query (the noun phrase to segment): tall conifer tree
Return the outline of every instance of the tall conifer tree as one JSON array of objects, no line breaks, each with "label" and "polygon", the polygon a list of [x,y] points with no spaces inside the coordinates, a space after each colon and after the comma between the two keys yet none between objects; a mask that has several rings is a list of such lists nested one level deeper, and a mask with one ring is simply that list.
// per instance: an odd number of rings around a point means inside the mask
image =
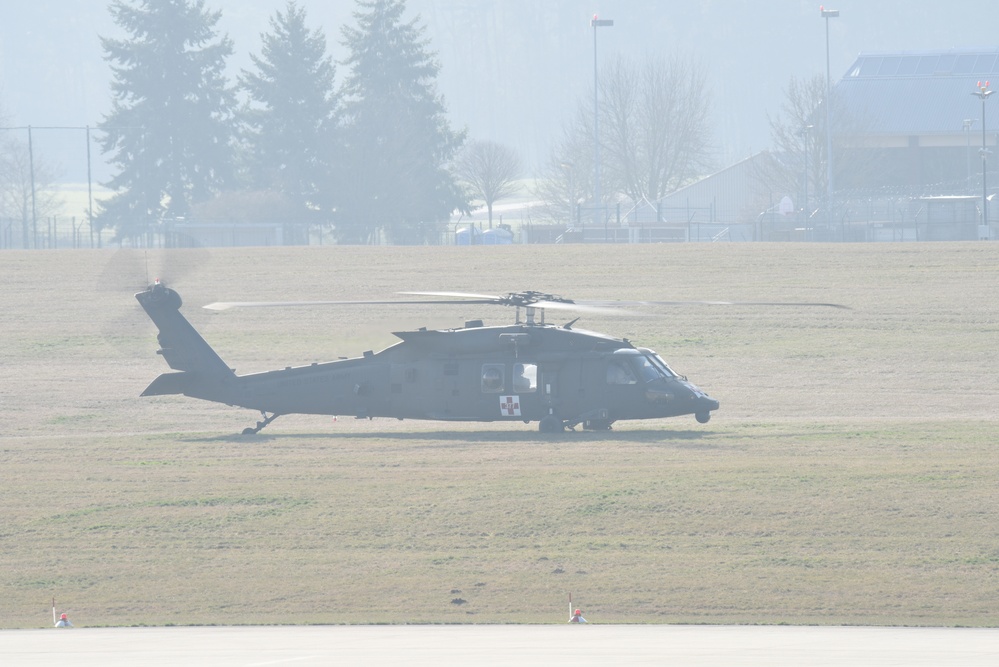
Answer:
[{"label": "tall conifer tree", "polygon": [[344,86],[346,121],[346,175],[348,179],[337,213],[336,235],[344,242],[370,242],[381,229],[391,241],[403,243],[435,242],[444,223],[456,208],[467,208],[467,199],[447,167],[464,139],[464,133],[452,130],[446,118],[444,100],[436,91],[436,79],[440,66],[423,36],[424,31],[417,18],[404,23],[405,0],[358,0],[354,17],[358,27],[344,27],[343,36],[350,54],[344,63],[351,69]]},{"label": "tall conifer tree", "polygon": [[234,95],[224,76],[225,60],[234,50],[228,37],[218,37],[215,27],[221,13],[206,10],[204,0],[114,0],[109,7],[115,23],[129,35],[124,39],[101,38],[102,46],[113,73],[111,112],[101,121],[102,147],[119,171],[106,185],[116,193],[103,203],[99,220],[105,227],[116,227],[119,237],[132,237],[149,230],[154,223],[186,216],[192,203],[208,200],[231,175]]},{"label": "tall conifer tree", "polygon": [[276,189],[301,212],[331,208],[335,195],[330,163],[335,155],[335,136],[339,115],[339,104],[334,85],[335,67],[327,51],[326,38],[320,29],[310,31],[306,26],[306,11],[291,0],[283,13],[279,11],[270,19],[271,33],[263,34],[261,55],[250,55],[256,71],[242,73],[241,85],[249,93],[249,103],[244,115],[247,129],[250,180],[256,189]]}]

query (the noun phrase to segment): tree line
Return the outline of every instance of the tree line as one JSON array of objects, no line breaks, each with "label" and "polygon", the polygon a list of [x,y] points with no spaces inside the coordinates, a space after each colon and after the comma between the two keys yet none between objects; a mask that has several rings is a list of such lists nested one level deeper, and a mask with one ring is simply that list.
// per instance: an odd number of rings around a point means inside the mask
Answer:
[{"label": "tree line", "polygon": [[[108,8],[123,37],[100,39],[112,76],[112,107],[98,125],[100,146],[115,170],[106,185],[114,194],[98,203],[96,227],[114,230],[119,239],[136,238],[177,221],[290,222],[300,229],[324,226],[339,243],[436,243],[453,211],[468,211],[475,200],[485,203],[491,227],[494,202],[524,191],[517,182],[524,170],[515,151],[496,142],[470,140],[466,130],[453,128],[435,82],[441,67],[418,18],[406,19],[406,0],[357,0],[352,23],[340,29],[347,58],[334,63],[323,30],[311,27],[305,10],[294,0],[272,14],[257,51],[233,82],[226,77],[226,62],[235,50],[232,41],[217,30],[221,12],[206,7],[206,0],[113,0]],[[532,194],[545,203],[548,219],[561,223],[572,221],[581,206],[596,210],[611,201],[655,201],[711,170],[711,102],[707,72],[698,60],[680,55],[651,54],[636,62],[612,57],[601,63],[598,87],[603,202],[595,202],[593,89],[579,98],[544,164],[538,165]],[[770,120],[777,150],[792,152],[802,118],[816,107],[817,91],[790,90],[783,118]],[[821,146],[813,145],[808,155],[816,175],[825,157]],[[795,167],[778,180],[794,182]]]},{"label": "tree line", "polygon": [[[118,171],[107,185],[116,193],[103,203],[98,222],[125,237],[137,235],[162,222],[183,219],[227,218],[247,222],[279,219],[329,226],[338,243],[366,243],[382,237],[393,243],[434,243],[453,211],[468,211],[473,198],[485,202],[491,226],[493,202],[516,193],[521,166],[515,151],[491,141],[468,141],[466,131],[452,128],[435,82],[441,67],[417,19],[405,20],[405,0],[357,0],[352,24],[341,29],[348,56],[338,66],[327,53],[325,34],[308,26],[306,13],[294,0],[273,15],[259,51],[233,85],[223,75],[234,45],[216,29],[221,14],[207,9],[203,0],[115,0],[109,9],[126,38],[101,40],[112,71],[113,108],[101,123],[102,148]],[[699,175],[708,164],[708,102],[702,67],[676,55],[637,65],[618,60],[607,66],[600,81],[602,140],[606,164],[604,191],[614,198],[655,199]],[[576,120],[568,123],[535,190],[553,218],[564,222],[575,205],[593,198],[592,113],[581,99]]]},{"label": "tree line", "polygon": [[357,0],[353,25],[341,30],[349,55],[341,65],[346,69],[341,82],[322,30],[308,27],[306,11],[293,0],[271,17],[259,52],[251,55],[252,69],[241,71],[236,82],[226,80],[225,61],[233,52],[233,43],[216,29],[221,13],[207,8],[204,0],[115,0],[110,6],[111,15],[126,37],[100,39],[112,73],[112,108],[100,124],[102,148],[117,171],[107,185],[115,194],[103,202],[97,224],[116,229],[118,237],[133,237],[169,221],[225,216],[247,222],[282,221],[327,225],[340,243],[364,243],[383,233],[391,242],[432,242],[453,210],[468,209],[471,193],[448,167],[465,142],[465,132],[451,127],[435,82],[440,66],[424,37],[418,19],[404,20],[405,0]]}]

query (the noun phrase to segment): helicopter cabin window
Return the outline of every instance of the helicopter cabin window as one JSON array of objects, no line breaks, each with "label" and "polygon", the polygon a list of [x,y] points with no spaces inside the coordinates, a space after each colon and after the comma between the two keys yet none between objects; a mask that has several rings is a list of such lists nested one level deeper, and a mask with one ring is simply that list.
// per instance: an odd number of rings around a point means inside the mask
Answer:
[{"label": "helicopter cabin window", "polygon": [[481,391],[487,393],[500,393],[505,391],[504,372],[504,364],[483,364],[481,375]]},{"label": "helicopter cabin window", "polygon": [[514,392],[523,393],[528,393],[535,392],[537,388],[537,366],[534,364],[526,364],[518,363],[513,366],[512,386]]},{"label": "helicopter cabin window", "polygon": [[615,385],[623,385],[636,384],[637,380],[635,374],[627,363],[623,359],[611,361],[607,366],[606,379],[608,384]]}]

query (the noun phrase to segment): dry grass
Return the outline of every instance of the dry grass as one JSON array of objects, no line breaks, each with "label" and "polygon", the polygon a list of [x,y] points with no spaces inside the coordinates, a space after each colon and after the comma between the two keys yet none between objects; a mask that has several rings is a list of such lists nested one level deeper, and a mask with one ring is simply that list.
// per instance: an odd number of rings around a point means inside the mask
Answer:
[{"label": "dry grass", "polygon": [[999,243],[871,245],[700,245],[473,248],[299,248],[150,254],[186,300],[185,312],[226,360],[243,372],[323,360],[391,344],[390,330],[422,325],[445,328],[477,316],[499,323],[513,314],[476,307],[296,311],[208,313],[196,307],[214,300],[381,298],[403,289],[497,292],[537,288],[577,298],[811,300],[845,303],[853,310],[716,307],[664,308],[654,317],[586,317],[579,325],[647,343],[723,403],[710,425],[687,419],[619,424],[611,434],[578,433],[549,442],[529,426],[282,418],[256,438],[232,436],[257,417],[246,411],[176,397],[141,399],[137,395],[165,366],[155,354],[155,331],[130,295],[145,282],[142,256],[80,251],[0,253],[0,461],[4,480],[0,488],[0,627],[44,626],[52,596],[81,625],[245,623],[563,622],[570,590],[592,621],[962,625],[999,625],[999,463],[994,450],[999,392]]}]

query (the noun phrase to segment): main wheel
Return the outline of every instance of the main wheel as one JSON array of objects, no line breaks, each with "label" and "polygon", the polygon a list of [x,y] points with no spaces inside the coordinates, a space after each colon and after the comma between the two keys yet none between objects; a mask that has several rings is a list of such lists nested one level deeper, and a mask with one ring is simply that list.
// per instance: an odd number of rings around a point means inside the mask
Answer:
[{"label": "main wheel", "polygon": [[700,413],[696,413],[695,416],[696,421],[702,424],[708,423],[711,417],[710,412],[704,412]]},{"label": "main wheel", "polygon": [[552,415],[548,415],[540,420],[539,425],[539,431],[543,433],[559,433],[564,431],[564,424],[562,420]]}]

